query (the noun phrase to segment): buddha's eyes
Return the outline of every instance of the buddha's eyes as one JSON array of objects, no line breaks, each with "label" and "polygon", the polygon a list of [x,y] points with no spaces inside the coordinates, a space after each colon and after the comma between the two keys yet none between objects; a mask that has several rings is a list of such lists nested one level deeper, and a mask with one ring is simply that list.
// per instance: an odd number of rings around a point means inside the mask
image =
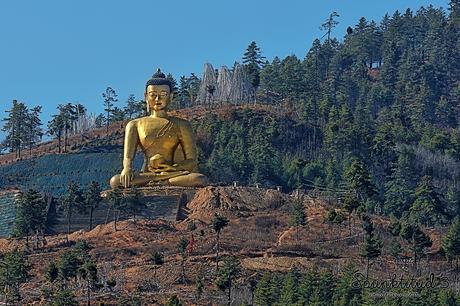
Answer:
[{"label": "buddha's eyes", "polygon": [[151,97],[155,97],[159,96],[163,98],[167,97],[168,93],[169,92],[164,91],[160,93],[151,92],[149,93]]}]

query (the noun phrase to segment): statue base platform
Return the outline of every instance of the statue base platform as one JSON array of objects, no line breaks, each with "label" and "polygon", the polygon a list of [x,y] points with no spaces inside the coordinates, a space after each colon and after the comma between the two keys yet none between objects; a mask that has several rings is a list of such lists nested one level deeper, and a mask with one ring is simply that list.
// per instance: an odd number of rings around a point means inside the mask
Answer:
[{"label": "statue base platform", "polygon": [[[144,187],[139,189],[143,194],[142,203],[136,213],[136,218],[152,220],[157,219],[163,219],[171,221],[175,221],[184,220],[187,216],[186,204],[192,200],[196,192],[200,188],[192,187],[156,186],[152,187]],[[65,233],[67,229],[67,222],[63,213],[57,209],[55,205],[51,205],[48,214],[47,234]],[[117,213],[110,209],[107,202],[103,200],[93,213],[93,228],[97,225],[112,222],[115,218]],[[74,212],[72,217],[71,232],[83,229],[85,230],[89,229],[89,214],[84,215]],[[126,212],[120,212],[119,220],[125,220],[133,218],[133,215]],[[108,190],[101,192],[102,197],[106,197]]]}]

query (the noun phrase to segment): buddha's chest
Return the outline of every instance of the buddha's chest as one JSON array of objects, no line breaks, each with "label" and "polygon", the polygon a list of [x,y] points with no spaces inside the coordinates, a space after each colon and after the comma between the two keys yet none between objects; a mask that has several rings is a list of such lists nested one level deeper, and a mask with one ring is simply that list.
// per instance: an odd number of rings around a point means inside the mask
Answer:
[{"label": "buddha's chest", "polygon": [[153,146],[160,148],[174,148],[179,142],[180,135],[180,131],[175,123],[169,120],[160,118],[162,119],[150,120],[138,125],[138,129],[139,141],[142,146],[147,149]]}]

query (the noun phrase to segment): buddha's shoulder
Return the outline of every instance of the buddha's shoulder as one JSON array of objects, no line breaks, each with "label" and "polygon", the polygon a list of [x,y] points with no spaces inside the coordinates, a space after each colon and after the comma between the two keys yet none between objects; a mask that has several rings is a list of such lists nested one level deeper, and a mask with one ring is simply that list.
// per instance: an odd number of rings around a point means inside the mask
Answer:
[{"label": "buddha's shoulder", "polygon": [[190,122],[184,119],[172,116],[170,116],[168,117],[170,121],[179,126],[190,126]]}]

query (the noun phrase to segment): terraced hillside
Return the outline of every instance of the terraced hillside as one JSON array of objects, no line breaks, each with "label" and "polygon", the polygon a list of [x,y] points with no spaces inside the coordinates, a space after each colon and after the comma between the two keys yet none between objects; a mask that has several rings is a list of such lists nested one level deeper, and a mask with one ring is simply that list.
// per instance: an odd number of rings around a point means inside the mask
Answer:
[{"label": "terraced hillside", "polygon": [[[65,191],[67,185],[70,181],[74,181],[83,186],[87,185],[93,180],[97,182],[105,189],[109,187],[108,182],[112,175],[121,172],[121,147],[114,147],[108,152],[104,152],[103,148],[99,148],[91,152],[85,152],[65,154],[51,154],[6,165],[0,167],[0,190],[14,187],[22,189],[32,188],[47,193],[58,195]],[[142,165],[142,159],[139,155],[135,162],[135,167],[139,169]]]},{"label": "terraced hillside", "polygon": [[7,191],[0,193],[0,237],[8,236],[11,232],[14,224],[15,218],[15,211],[16,211],[14,203],[15,203],[15,199],[18,193],[18,190],[10,190],[12,191]]}]

